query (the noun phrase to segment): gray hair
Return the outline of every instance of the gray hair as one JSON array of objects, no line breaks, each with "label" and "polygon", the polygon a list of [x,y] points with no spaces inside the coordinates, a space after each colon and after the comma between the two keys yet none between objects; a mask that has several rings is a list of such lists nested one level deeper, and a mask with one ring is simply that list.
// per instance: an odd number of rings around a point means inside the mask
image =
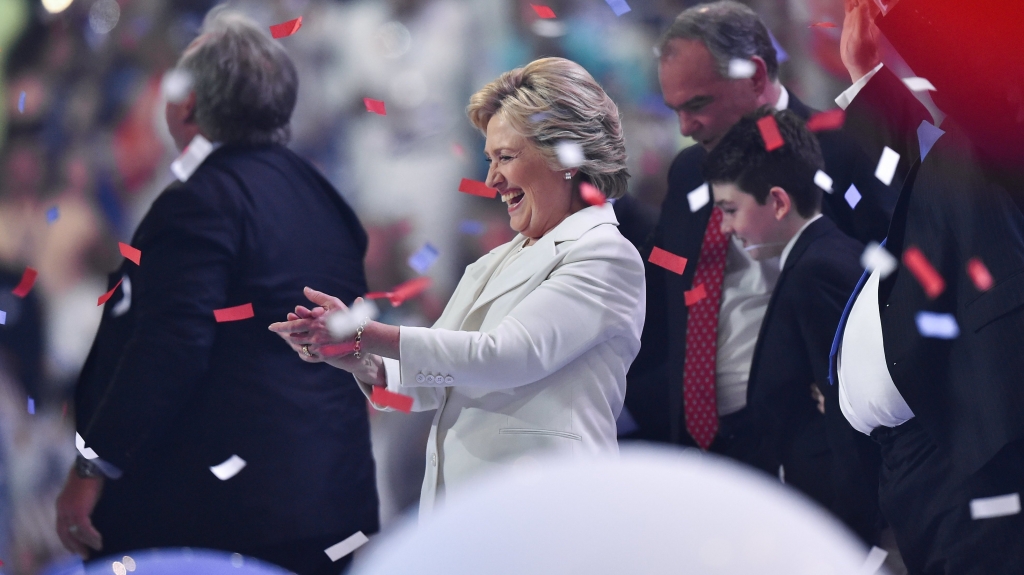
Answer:
[{"label": "gray hair", "polygon": [[215,142],[250,144],[285,143],[290,138],[290,119],[297,99],[298,79],[295,67],[283,48],[251,19],[220,4],[205,16],[198,38],[185,50],[177,65],[190,75],[196,99],[195,121],[207,136]]},{"label": "gray hair", "polygon": [[702,42],[715,60],[721,77],[728,77],[729,62],[734,59],[749,59],[756,55],[765,61],[769,80],[777,80],[778,72],[777,56],[768,29],[752,9],[733,0],[720,0],[707,4],[701,4],[687,9],[680,13],[658,42],[658,52],[662,61],[672,54],[671,41],[676,39],[695,40]]},{"label": "gray hair", "polygon": [[626,168],[626,152],[617,106],[588,72],[577,63],[561,58],[543,58],[505,73],[473,95],[467,108],[467,115],[476,128],[485,133],[491,117],[500,112],[514,130],[523,135],[540,153],[552,169],[563,169],[557,153],[557,145],[562,142],[578,144],[583,151],[584,161],[579,167],[580,181],[589,182],[611,199],[625,195],[630,174]]}]

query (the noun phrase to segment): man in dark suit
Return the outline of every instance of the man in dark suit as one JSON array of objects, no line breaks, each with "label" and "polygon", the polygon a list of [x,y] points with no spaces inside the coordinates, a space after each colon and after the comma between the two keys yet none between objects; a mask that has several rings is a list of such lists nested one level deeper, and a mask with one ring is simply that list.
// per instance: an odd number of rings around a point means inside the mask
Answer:
[{"label": "man in dark suit", "polygon": [[[824,167],[818,142],[795,113],[764,108],[739,120],[708,155],[703,168],[705,179],[711,183],[717,206],[723,212],[721,232],[736,237],[755,261],[779,257],[781,272],[770,299],[754,350],[747,388],[747,409],[759,439],[749,452],[736,454],[742,461],[774,475],[783,466],[786,484],[798,489],[841,516],[874,519],[870,509],[862,509],[864,492],[839,489],[833,484],[833,455],[842,456],[855,432],[846,425],[846,441],[832,442],[825,421],[825,405],[811,397],[826,387],[831,340],[845,305],[861,273],[860,259],[863,246],[839,230],[831,220],[821,214],[822,190],[814,182],[814,175]],[[780,148],[768,152],[756,122],[766,117],[773,118],[784,143]],[[838,412],[838,406],[830,402],[828,410]]]},{"label": "man in dark suit", "polygon": [[[173,546],[214,548],[255,556],[300,573],[339,573],[348,559],[334,564],[323,550],[358,532],[371,533],[378,529],[378,507],[365,397],[334,368],[298,362],[264,326],[291,311],[294,295],[308,285],[325,285],[349,301],[367,291],[362,268],[367,239],[358,219],[335,190],[311,165],[284,147],[298,88],[296,70],[282,47],[251,21],[227,10],[216,9],[208,15],[198,38],[187,48],[177,67],[191,77],[191,88],[167,104],[168,127],[185,160],[172,167],[180,178],[158,197],[131,240],[142,256],[137,264],[126,261],[110,282],[121,281],[109,303],[76,391],[77,430],[86,443],[58,501],[58,533],[68,549],[83,554],[121,554],[134,549]],[[249,305],[252,312],[225,322],[214,311]],[[206,159],[195,155],[207,140],[217,143]]]},{"label": "man in dark suit", "polygon": [[[887,277],[877,269],[863,276],[843,316],[833,347],[832,380],[839,393],[841,410],[851,426],[875,440],[881,446],[880,503],[911,574],[1021,573],[1024,568],[1024,522],[1019,498],[1024,491],[1024,354],[1024,218],[1003,177],[995,178],[990,161],[996,159],[974,143],[950,114],[937,141],[927,137],[931,118],[898,78],[880,63],[870,1],[850,0],[843,35],[843,57],[855,85],[840,97],[847,105],[847,127],[867,153],[880,155],[885,146],[901,155],[896,179],[902,187],[885,246],[904,263]],[[908,1],[888,15],[926,34],[930,23],[960,13],[962,6]],[[962,96],[976,88],[953,82],[936,87]],[[916,42],[946,43],[949,38],[925,36]],[[994,21],[987,33],[1008,29]],[[1020,19],[1000,14],[1015,27]],[[985,97],[973,105],[986,106]]]},{"label": "man in dark suit", "polygon": [[[779,271],[777,261],[754,261],[733,241],[723,240],[713,219],[714,196],[707,189],[699,168],[706,155],[741,117],[765,105],[790,110],[805,120],[812,113],[777,81],[778,63],[767,29],[752,10],[736,2],[724,1],[695,6],[680,14],[661,40],[659,74],[665,103],[679,114],[681,132],[699,143],[679,153],[670,169],[668,192],[644,255],[657,248],[688,259],[682,275],[648,263],[647,272],[647,313],[642,348],[630,371],[625,406],[639,428],[623,438],[696,446],[733,457],[758,442],[758,433],[745,412],[749,371],[760,326]],[[844,232],[862,241],[883,239],[896,194],[873,176],[876,163],[838,132],[820,132],[818,136],[832,193],[825,194],[821,210]],[[688,307],[686,294],[701,282],[713,287],[703,301]],[[871,468],[842,474],[855,484],[873,482]],[[848,517],[851,527],[871,542],[875,537],[875,521],[858,526]],[[730,67],[748,70],[743,77],[730,77]],[[616,213],[629,209],[629,203],[616,203]],[[730,63],[735,60],[747,63],[738,67]],[[701,324],[692,331],[690,322]]]}]

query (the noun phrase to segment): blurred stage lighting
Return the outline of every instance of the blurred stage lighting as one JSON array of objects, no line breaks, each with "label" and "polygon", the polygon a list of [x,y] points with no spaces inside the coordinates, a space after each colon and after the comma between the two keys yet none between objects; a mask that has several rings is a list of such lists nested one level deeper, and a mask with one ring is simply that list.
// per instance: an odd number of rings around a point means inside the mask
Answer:
[{"label": "blurred stage lighting", "polygon": [[74,0],[42,0],[42,5],[47,12],[51,14],[56,14],[62,12],[68,8],[73,1]]}]

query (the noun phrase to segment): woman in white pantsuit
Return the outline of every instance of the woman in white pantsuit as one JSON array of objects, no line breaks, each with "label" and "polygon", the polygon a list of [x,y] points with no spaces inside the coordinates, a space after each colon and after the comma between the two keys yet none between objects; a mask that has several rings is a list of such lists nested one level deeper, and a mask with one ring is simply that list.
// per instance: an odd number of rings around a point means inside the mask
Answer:
[{"label": "woman in white pantsuit", "polygon": [[[271,325],[307,363],[323,361],[351,372],[369,398],[373,385],[413,397],[415,410],[437,410],[428,441],[420,513],[429,512],[443,493],[450,496],[481,471],[506,467],[524,454],[544,451],[572,454],[617,450],[615,421],[623,405],[627,370],[638,353],[645,312],[644,264],[634,247],[619,234],[612,205],[590,206],[580,198],[579,185],[586,181],[613,199],[625,193],[628,176],[624,145],[616,106],[583,68],[568,60],[548,57],[502,75],[473,96],[467,111],[472,122],[486,135],[485,154],[490,164],[486,183],[500,192],[518,236],[468,266],[446,309],[432,328],[396,327],[369,321],[358,337],[360,352],[334,355],[323,347],[340,343],[325,327],[326,312],[347,309],[338,299],[307,288],[305,295],[319,307],[310,310],[299,306],[286,322]],[[561,141],[577,144],[585,157],[580,165],[568,168],[560,163],[556,147]]]}]

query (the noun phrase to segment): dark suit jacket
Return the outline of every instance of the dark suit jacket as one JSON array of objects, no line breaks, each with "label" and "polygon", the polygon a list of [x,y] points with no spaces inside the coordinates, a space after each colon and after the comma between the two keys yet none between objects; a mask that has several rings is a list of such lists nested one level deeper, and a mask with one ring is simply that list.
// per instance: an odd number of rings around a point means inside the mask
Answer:
[{"label": "dark suit jacket", "polygon": [[786,483],[804,492],[835,513],[867,541],[873,542],[878,535],[877,492],[877,477],[868,477],[859,469],[833,463],[833,458],[857,458],[856,434],[869,443],[869,439],[846,425],[845,436],[834,437],[827,429],[825,416],[819,412],[810,390],[812,382],[826,394],[826,411],[838,411],[837,398],[828,393],[829,354],[833,337],[845,305],[861,274],[860,256],[864,246],[839,230],[829,218],[823,217],[808,226],[801,234],[788,255],[767,308],[753,355],[747,394],[747,409],[762,437],[762,448],[749,463],[773,474],[783,465]]},{"label": "dark suit jacket", "polygon": [[[916,245],[946,281],[945,291],[934,300],[928,298],[914,276],[903,266],[879,285],[879,300],[885,355],[893,381],[923,427],[940,447],[947,449],[961,473],[976,472],[1007,444],[1024,439],[1024,353],[1024,215],[1005,189],[994,183],[972,160],[971,146],[949,117],[942,127],[946,132],[922,161],[916,133],[922,119],[931,119],[898,78],[884,67],[862,90],[847,109],[847,129],[867,152],[879,155],[884,144],[901,154],[901,192],[885,247],[896,255]],[[919,310],[953,314],[960,328],[960,336],[952,340],[924,337],[918,332],[915,317]],[[992,288],[982,293],[975,287],[966,270],[969,259],[980,258],[995,280]],[[841,343],[844,319],[833,346],[833,356]]]},{"label": "dark suit jacket", "polygon": [[[684,292],[691,289],[705,230],[712,211],[714,199],[696,212],[690,212],[687,193],[703,184],[700,166],[707,153],[701,146],[692,146],[680,152],[670,168],[668,190],[658,223],[641,253],[646,257],[653,245],[688,259],[688,265],[681,276],[647,262],[647,311],[641,350],[629,373],[625,405],[637,423],[639,429],[625,438],[694,445],[685,427],[682,388],[688,312],[684,300]],[[824,195],[823,212],[833,220],[841,230],[862,241],[884,238],[897,188],[890,190],[873,176],[878,157],[869,157],[840,132],[820,132],[818,136],[826,163],[826,170],[833,179],[834,193]],[[852,181],[864,197],[853,210],[843,196]],[[812,112],[790,92],[790,110],[806,119]],[[627,207],[631,204],[616,203],[617,216],[621,206]]]},{"label": "dark suit jacket", "polygon": [[[124,277],[131,285],[129,296],[122,285],[105,307],[102,322],[76,391],[77,429],[100,458],[122,469],[123,478],[107,481],[93,520],[105,539],[104,553],[154,546],[195,546],[237,551],[301,540],[323,540],[324,548],[360,530],[367,534],[378,529],[378,508],[365,398],[348,374],[323,364],[305,364],[268,326],[305,301],[301,289],[307,285],[350,301],[366,291],[363,268],[367,237],[356,216],[327,181],[312,166],[281,145],[255,147],[224,146],[212,153],[186,183],[174,183],[158,197],[131,241],[142,253],[140,266],[126,260],[109,285]],[[213,310],[251,303],[255,318],[217,324]],[[209,470],[236,454],[248,463],[235,477],[222,482]]]}]

